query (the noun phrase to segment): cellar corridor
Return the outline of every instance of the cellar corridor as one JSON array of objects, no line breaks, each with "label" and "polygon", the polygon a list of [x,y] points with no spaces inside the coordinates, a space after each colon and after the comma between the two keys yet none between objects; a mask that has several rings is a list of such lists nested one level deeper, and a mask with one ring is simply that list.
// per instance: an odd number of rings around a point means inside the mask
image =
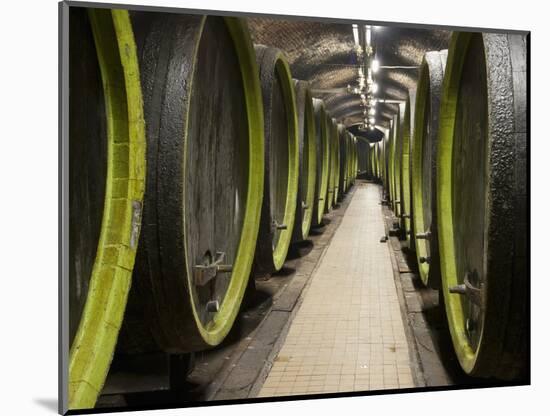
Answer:
[{"label": "cellar corridor", "polygon": [[71,7],[64,8],[69,54],[63,73],[66,106],[62,176],[69,182],[61,212],[67,217],[61,261],[66,299],[60,305],[64,351],[66,410],[177,407],[214,402],[352,394],[529,383],[528,153],[527,82],[528,32],[468,32],[458,28],[382,25],[358,21],[321,22],[265,16],[232,17],[179,12]]},{"label": "cellar corridor", "polygon": [[258,396],[289,395],[405,388],[415,387],[410,368],[409,352],[395,284],[388,244],[380,242],[380,237],[385,234],[379,186],[358,181],[356,190],[341,222],[302,295],[302,302],[292,322],[286,339]]}]

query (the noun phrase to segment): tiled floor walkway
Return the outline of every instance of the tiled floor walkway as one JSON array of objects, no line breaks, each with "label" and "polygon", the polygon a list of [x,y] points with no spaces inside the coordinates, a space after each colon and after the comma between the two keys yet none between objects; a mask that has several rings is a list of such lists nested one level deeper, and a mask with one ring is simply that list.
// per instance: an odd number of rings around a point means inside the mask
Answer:
[{"label": "tiled floor walkway", "polygon": [[389,388],[415,387],[410,370],[408,349],[387,245],[378,241],[385,234],[378,190],[375,185],[358,183],[356,192],[318,268],[313,274],[310,286],[305,291],[305,297],[291,325],[288,335],[260,392],[260,397],[299,394],[375,390]]}]

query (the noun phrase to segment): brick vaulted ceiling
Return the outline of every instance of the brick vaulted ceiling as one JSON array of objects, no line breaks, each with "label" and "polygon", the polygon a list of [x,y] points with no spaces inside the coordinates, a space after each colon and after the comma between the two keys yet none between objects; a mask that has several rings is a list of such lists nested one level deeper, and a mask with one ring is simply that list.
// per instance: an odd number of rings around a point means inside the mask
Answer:
[{"label": "brick vaulted ceiling", "polygon": [[[316,96],[324,99],[329,113],[347,126],[359,123],[363,117],[359,96],[340,91],[325,91],[345,88],[349,85],[356,86],[358,64],[354,50],[354,40],[351,24],[293,20],[286,20],[278,18],[249,18],[248,20],[254,43],[276,47],[284,51],[290,65],[293,77],[309,81]],[[445,30],[423,29],[392,26],[373,26],[372,45],[382,68],[375,75],[375,80],[380,86],[376,97],[395,100],[405,100],[410,89],[415,87],[419,73],[418,68],[426,51],[447,49],[452,32]],[[387,127],[397,108],[396,104],[386,104],[378,103],[377,108],[377,124]],[[406,67],[404,68],[383,68],[385,67]]]}]

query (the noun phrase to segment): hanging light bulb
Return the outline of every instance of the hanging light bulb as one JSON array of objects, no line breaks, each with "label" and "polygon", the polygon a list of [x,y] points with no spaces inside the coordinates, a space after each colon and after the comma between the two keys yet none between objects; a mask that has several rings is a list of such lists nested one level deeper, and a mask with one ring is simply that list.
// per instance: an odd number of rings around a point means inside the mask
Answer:
[{"label": "hanging light bulb", "polygon": [[359,37],[358,26],[357,24],[353,24],[352,27],[353,32],[354,40],[356,46],[360,46]]},{"label": "hanging light bulb", "polygon": [[372,117],[369,119],[369,123],[372,124],[376,123],[375,122],[375,118],[373,117]]},{"label": "hanging light bulb", "polygon": [[376,112],[377,111],[373,108],[370,108],[369,113],[371,116],[374,116]]},{"label": "hanging light bulb", "polygon": [[376,59],[374,59],[371,64],[371,68],[373,73],[377,73],[380,67],[380,64],[378,60]]},{"label": "hanging light bulb", "polygon": [[374,82],[371,87],[372,89],[372,93],[375,94],[377,93],[378,89],[378,84],[375,82]]},{"label": "hanging light bulb", "polygon": [[367,46],[370,46],[371,44],[371,26],[367,25],[365,25],[366,42]]}]

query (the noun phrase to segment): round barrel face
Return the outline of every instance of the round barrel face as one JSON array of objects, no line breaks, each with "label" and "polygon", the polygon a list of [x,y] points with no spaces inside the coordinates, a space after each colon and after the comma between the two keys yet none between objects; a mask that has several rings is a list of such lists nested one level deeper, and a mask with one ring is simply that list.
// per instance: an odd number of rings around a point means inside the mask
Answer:
[{"label": "round barrel face", "polygon": [[[184,229],[186,253],[190,271],[196,266],[211,264],[223,255],[223,263],[231,266],[235,263],[240,243],[248,196],[249,156],[248,123],[241,68],[233,41],[223,18],[212,17],[205,20],[198,48],[189,102],[185,166]],[[206,305],[213,300],[223,304],[233,273],[219,273],[204,286],[192,284],[193,301],[202,325],[207,326],[218,311],[208,310]]]},{"label": "round barrel face", "polygon": [[401,164],[401,169],[399,173],[401,186],[401,212],[402,216],[401,221],[401,226],[409,248],[414,248],[411,244],[412,239],[411,232],[411,225],[412,207],[411,200],[410,155],[411,133],[410,135],[411,113],[411,102],[409,98],[406,103],[403,126],[402,139]]},{"label": "round barrel face", "polygon": [[394,212],[397,217],[400,218],[403,211],[403,200],[401,182],[401,173],[404,132],[405,128],[404,115],[404,109],[403,105],[400,105],[397,122],[397,125],[392,152],[392,167],[391,171],[393,184],[394,200]]},{"label": "round barrel face", "polygon": [[[432,168],[434,155],[432,149],[433,147],[431,142],[432,134],[431,130],[432,108],[429,98],[424,101],[424,117],[421,129],[422,140],[421,153],[421,185],[422,193],[421,197],[422,201],[422,213],[424,228],[418,232],[424,232],[431,229],[433,208],[432,203]],[[430,249],[430,245],[424,243],[427,258],[431,255]],[[431,88],[427,80],[426,93],[426,97],[430,97],[431,92]]]},{"label": "round barrel face", "polygon": [[338,128],[339,156],[339,169],[338,186],[339,192],[337,196],[337,200],[341,200],[344,194],[347,189],[349,156],[349,138],[344,126],[339,124]]},{"label": "round barrel face", "polygon": [[288,64],[280,50],[256,44],[255,51],[258,64],[262,91],[264,116],[266,164],[261,223],[256,252],[256,272],[260,274],[268,274],[281,270],[287,255],[295,226],[298,194],[299,166],[299,134],[294,87]]},{"label": "round barrel face", "polygon": [[321,100],[314,99],[315,137],[316,135],[316,177],[315,186],[316,190],[315,195],[315,216],[313,219],[315,225],[321,225],[322,221],[322,217],[325,211],[327,197],[327,193],[329,174],[330,150],[324,105]]},{"label": "round barrel face", "polygon": [[105,115],[105,101],[100,69],[92,31],[86,10],[82,8],[70,8],[70,16],[69,37],[70,41],[69,68],[69,160],[69,341],[72,346],[87,298],[90,280],[96,257],[103,217],[107,171],[107,127]]},{"label": "round barrel face", "polygon": [[299,118],[301,124],[300,142],[300,160],[299,189],[299,200],[297,204],[297,219],[295,223],[295,230],[297,230],[299,235],[299,240],[304,240],[308,237],[313,215],[316,189],[317,161],[315,126],[315,121],[312,97],[308,86],[304,83],[300,83],[300,95],[296,100],[299,106],[296,110],[300,113]]},{"label": "round barrel face", "polygon": [[333,207],[337,204],[340,193],[340,172],[341,168],[340,166],[341,162],[340,157],[341,152],[340,145],[340,141],[338,125],[336,119],[333,119],[333,131],[334,155],[333,164],[334,162],[333,193],[333,202],[332,200]]},{"label": "round barrel face", "polygon": [[240,307],[253,262],[261,210],[264,157],[261,93],[252,43],[245,23],[239,19],[176,14],[132,12],[132,21],[136,29],[147,130],[147,176],[144,221],[136,270],[134,274],[136,285],[129,299],[135,310],[141,309],[148,328],[161,351],[182,353],[203,350],[221,343],[232,327]]},{"label": "round barrel face", "polygon": [[411,156],[412,219],[412,228],[416,236],[421,234],[421,238],[415,238],[414,244],[416,251],[421,280],[426,285],[436,289],[441,287],[438,247],[436,216],[436,189],[435,182],[437,177],[436,166],[439,116],[439,106],[447,52],[447,50],[427,52],[423,60],[417,89],[414,121],[414,139],[412,143]]},{"label": "round barrel face", "polygon": [[138,64],[134,39],[128,12],[124,10],[90,9],[70,9],[69,16],[70,44],[69,56],[70,64],[69,86],[70,90],[69,137],[69,194],[69,236],[71,245],[69,255],[69,303],[69,334],[70,340],[68,409],[80,409],[93,407],[105,381],[117,341],[125,311],[140,230],[145,174],[145,133]]},{"label": "round barrel face", "polygon": [[512,379],[520,377],[525,368],[527,275],[525,267],[520,267],[525,256],[525,246],[520,245],[526,231],[524,219],[527,215],[523,204],[517,201],[525,196],[525,166],[521,161],[525,154],[525,143],[522,139],[525,128],[525,39],[520,35],[462,33],[453,35],[445,77],[438,145],[437,214],[439,249],[441,262],[442,284],[449,327],[457,356],[464,371],[472,376]]},{"label": "round barrel face", "polygon": [[332,118],[327,114],[327,129],[329,145],[329,166],[328,185],[326,211],[324,212],[329,212],[332,208],[334,204],[335,183],[336,171],[336,144],[335,135],[337,135],[336,127]]},{"label": "round barrel face", "polygon": [[[462,74],[456,108],[456,118],[452,154],[452,204],[456,269],[458,284],[463,284],[467,274],[470,283],[478,289],[484,284],[483,280],[485,257],[484,241],[485,217],[487,147],[488,140],[487,133],[488,120],[487,107],[487,91],[485,57],[482,38],[478,35],[472,39],[464,60]],[[474,350],[479,342],[482,326],[480,307],[463,296],[462,305],[465,321],[466,337]]]},{"label": "round barrel face", "polygon": [[[270,200],[271,218],[278,224],[284,224],[289,180],[289,170],[290,148],[289,137],[290,133],[289,128],[288,110],[285,100],[280,71],[276,71],[272,88],[272,101],[271,116],[272,118],[270,136],[269,168],[270,176],[269,176],[270,188],[269,196]],[[273,233],[272,245],[274,250],[276,249],[283,229],[275,229]]]}]

